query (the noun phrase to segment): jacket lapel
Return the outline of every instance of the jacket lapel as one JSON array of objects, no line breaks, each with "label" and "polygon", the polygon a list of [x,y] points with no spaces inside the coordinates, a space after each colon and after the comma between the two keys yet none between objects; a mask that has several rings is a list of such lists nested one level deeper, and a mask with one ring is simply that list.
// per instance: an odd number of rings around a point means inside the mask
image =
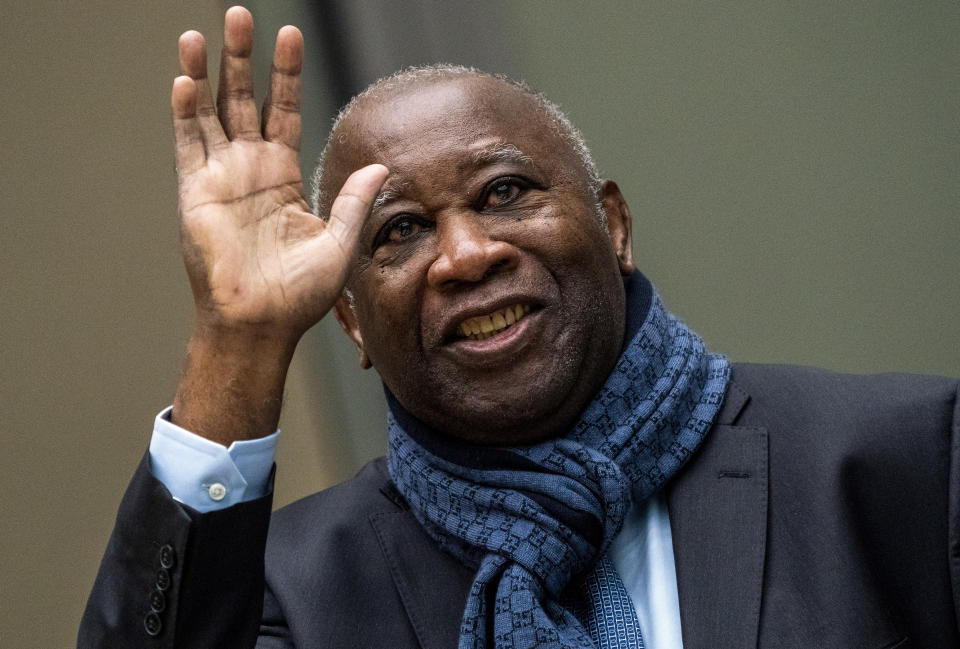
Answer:
[{"label": "jacket lapel", "polygon": [[370,521],[376,532],[380,546],[390,568],[391,574],[418,640],[423,649],[447,649],[458,645],[460,627],[468,591],[474,574],[446,553],[439,550],[408,510],[371,515]]},{"label": "jacket lapel", "polygon": [[694,457],[672,482],[667,494],[675,557],[684,649],[696,649],[719,646],[756,647],[765,554],[767,517],[767,432],[765,428],[732,425],[750,397],[731,381],[718,421]]}]

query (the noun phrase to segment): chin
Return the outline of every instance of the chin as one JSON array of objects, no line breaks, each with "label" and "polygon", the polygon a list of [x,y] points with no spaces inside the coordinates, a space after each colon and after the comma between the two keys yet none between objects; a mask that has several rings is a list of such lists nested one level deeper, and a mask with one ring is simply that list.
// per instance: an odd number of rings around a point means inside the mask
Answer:
[{"label": "chin", "polygon": [[[578,372],[558,372],[556,368],[527,373],[528,377],[554,377],[551,382],[532,384],[528,380],[501,382],[489,389],[467,382],[453,390],[438,388],[431,393],[440,397],[425,404],[421,398],[416,409],[410,411],[433,428],[456,438],[474,443],[507,445],[526,444],[565,434],[598,387],[584,385]],[[522,384],[522,391],[516,388]]]}]

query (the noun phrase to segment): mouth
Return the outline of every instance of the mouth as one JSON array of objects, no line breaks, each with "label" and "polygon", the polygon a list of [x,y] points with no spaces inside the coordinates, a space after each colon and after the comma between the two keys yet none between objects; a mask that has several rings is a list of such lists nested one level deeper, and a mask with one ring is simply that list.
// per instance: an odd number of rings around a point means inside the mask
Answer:
[{"label": "mouth", "polygon": [[466,319],[458,327],[456,331],[458,339],[484,340],[502,333],[519,322],[532,311],[529,304],[517,304],[486,314]]}]

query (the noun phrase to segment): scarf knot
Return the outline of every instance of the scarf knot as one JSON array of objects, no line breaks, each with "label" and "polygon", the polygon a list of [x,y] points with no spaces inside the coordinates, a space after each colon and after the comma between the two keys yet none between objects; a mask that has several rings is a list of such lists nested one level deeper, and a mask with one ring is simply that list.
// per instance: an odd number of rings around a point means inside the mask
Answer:
[{"label": "scarf knot", "polygon": [[408,415],[388,392],[389,468],[392,478],[424,529],[443,549],[477,571],[465,606],[459,648],[594,647],[593,641],[577,617],[563,605],[561,595],[574,577],[588,571],[606,552],[634,500],[644,500],[657,491],[697,449],[717,415],[730,377],[727,358],[707,353],[700,338],[664,308],[659,296],[639,273],[628,281],[627,337],[629,341],[603,386],[568,433],[527,447],[474,448],[468,458],[454,453],[445,458],[441,442],[429,451],[405,429],[416,427],[417,438],[438,436]]}]

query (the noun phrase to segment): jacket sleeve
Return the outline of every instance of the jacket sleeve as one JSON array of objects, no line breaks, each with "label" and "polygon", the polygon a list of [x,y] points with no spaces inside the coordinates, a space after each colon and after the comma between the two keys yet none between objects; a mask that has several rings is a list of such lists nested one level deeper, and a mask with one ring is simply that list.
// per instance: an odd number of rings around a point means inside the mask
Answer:
[{"label": "jacket sleeve", "polygon": [[205,648],[251,649],[256,645],[264,594],[264,553],[273,494],[203,515],[174,500],[162,483],[152,476],[148,455],[144,456],[120,505],[117,519],[82,619],[78,639],[78,649],[135,648],[180,649]]}]

